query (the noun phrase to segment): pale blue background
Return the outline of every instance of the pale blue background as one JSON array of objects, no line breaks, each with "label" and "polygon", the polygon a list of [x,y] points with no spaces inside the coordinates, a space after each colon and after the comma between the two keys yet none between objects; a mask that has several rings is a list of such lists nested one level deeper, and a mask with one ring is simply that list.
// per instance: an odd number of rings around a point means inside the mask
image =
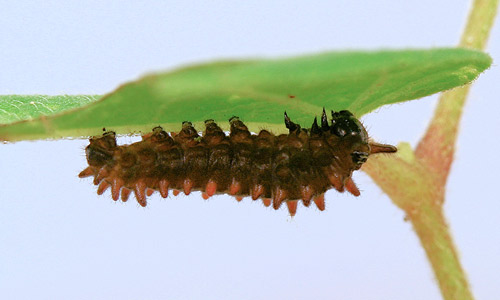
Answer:
[{"label": "pale blue background", "polygon": [[[316,209],[299,207],[297,217],[290,219],[285,208],[277,212],[249,199],[240,202],[221,196],[205,201],[197,194],[163,200],[154,195],[146,209],[133,202],[114,203],[108,193],[98,198],[90,180],[80,180],[76,176],[86,165],[83,149],[87,140],[23,142],[0,146],[0,299],[441,299],[433,274],[410,224],[403,221],[403,215],[361,171],[353,176],[363,192],[359,198],[332,192],[327,193],[327,210],[321,213]],[[230,57],[240,58],[291,55],[337,49],[366,49],[453,46],[458,42],[470,1],[270,1],[156,1],[8,1],[0,0],[0,94],[44,94],[107,93],[125,81],[134,80],[144,73],[171,68],[187,63]],[[474,85],[464,115],[455,162],[448,184],[446,211],[465,268],[477,299],[500,299],[500,198],[498,194],[500,108],[499,67],[495,64]],[[416,143],[424,130],[435,104],[435,97],[383,108],[362,118],[372,136],[382,142],[397,144],[400,140]],[[499,25],[493,31],[488,51],[497,61],[500,56]],[[128,144],[133,138],[125,137],[121,141]]]}]

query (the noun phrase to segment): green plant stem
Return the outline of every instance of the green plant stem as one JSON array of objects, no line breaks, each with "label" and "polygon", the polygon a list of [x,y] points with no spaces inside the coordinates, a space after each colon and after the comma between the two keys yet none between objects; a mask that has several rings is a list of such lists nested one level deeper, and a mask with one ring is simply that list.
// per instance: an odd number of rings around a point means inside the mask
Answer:
[{"label": "green plant stem", "polygon": [[472,293],[469,287],[465,273],[461,266],[460,261],[451,236],[448,227],[442,208],[441,203],[434,203],[427,198],[423,203],[418,212],[410,217],[411,222],[415,231],[419,237],[434,271],[437,279],[444,299],[473,299]]},{"label": "green plant stem", "polygon": [[[404,210],[420,240],[435,273],[443,298],[448,300],[467,299],[473,299],[465,274],[461,266],[443,211],[443,207],[446,183],[454,156],[459,124],[469,87],[465,86],[443,93],[440,99],[432,120],[424,136],[413,153],[410,147],[403,144],[400,148],[400,154],[394,158],[387,156],[381,156],[370,159],[363,168],[390,197],[397,206]],[[475,0],[459,46],[481,50],[485,47],[498,5],[498,0]]]},{"label": "green plant stem", "polygon": [[[441,174],[439,179],[443,185],[445,184],[453,158],[458,131],[458,127],[470,85],[455,89],[442,93],[440,98],[432,120],[424,136],[415,150],[416,156],[423,160],[430,169],[437,173]],[[469,48],[477,50],[484,50],[495,16],[498,4],[498,0],[475,0],[466,26],[459,45],[461,47]]]}]

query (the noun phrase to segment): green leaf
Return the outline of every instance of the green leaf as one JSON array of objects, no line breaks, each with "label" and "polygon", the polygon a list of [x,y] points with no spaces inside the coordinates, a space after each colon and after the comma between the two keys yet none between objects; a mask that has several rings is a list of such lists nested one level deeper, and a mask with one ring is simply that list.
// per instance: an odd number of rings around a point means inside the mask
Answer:
[{"label": "green leaf", "polygon": [[96,95],[59,95],[55,96],[35,95],[0,95],[0,124],[6,124],[24,120],[31,120],[41,116],[53,115],[62,111],[79,107],[89,104],[97,100],[102,96]]},{"label": "green leaf", "polygon": [[[309,127],[314,116],[320,114],[323,107],[335,110],[348,109],[358,117],[383,105],[415,99],[465,84],[474,79],[491,64],[491,58],[482,52],[457,48],[445,49],[388,51],[368,52],[333,52],[294,58],[271,60],[227,61],[193,66],[166,73],[154,74],[124,85],[99,100],[85,107],[53,116],[6,125],[0,127],[0,139],[13,141],[27,139],[74,137],[100,134],[102,127],[120,133],[149,132],[153,126],[161,125],[168,131],[179,131],[182,121],[190,120],[202,130],[201,123],[207,119],[214,119],[227,129],[227,119],[237,114],[253,132],[265,127],[279,133],[284,131],[283,114],[285,109],[293,121]],[[5,97],[0,95],[0,100],[4,101]]]}]

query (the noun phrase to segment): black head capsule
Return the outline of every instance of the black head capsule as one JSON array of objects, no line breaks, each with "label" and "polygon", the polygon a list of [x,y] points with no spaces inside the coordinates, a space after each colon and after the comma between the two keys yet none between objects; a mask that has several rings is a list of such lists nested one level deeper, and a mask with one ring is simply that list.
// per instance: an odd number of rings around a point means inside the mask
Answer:
[{"label": "black head capsule", "polygon": [[286,128],[288,128],[290,133],[295,132],[300,132],[300,125],[293,123],[290,119],[285,110],[284,115],[284,117]]},{"label": "black head capsule", "polygon": [[365,129],[359,120],[356,119],[352,113],[346,110],[339,111],[341,112],[336,112],[332,111],[332,124],[330,132],[340,137],[351,136],[358,136],[362,142],[367,143],[368,139],[368,136]]},{"label": "black head capsule", "polygon": [[328,131],[330,128],[328,124],[327,116],[325,110],[325,108],[323,108],[323,110],[321,120],[321,129],[324,131]]}]

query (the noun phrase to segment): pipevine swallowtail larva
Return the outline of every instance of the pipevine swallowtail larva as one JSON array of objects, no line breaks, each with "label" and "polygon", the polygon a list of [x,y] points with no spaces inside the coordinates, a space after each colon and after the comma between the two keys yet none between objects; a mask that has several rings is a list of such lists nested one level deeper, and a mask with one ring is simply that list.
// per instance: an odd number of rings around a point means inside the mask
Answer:
[{"label": "pipevine swallowtail larva", "polygon": [[117,146],[115,132],[109,131],[100,136],[90,137],[90,143],[86,148],[86,156],[89,166],[78,175],[82,178],[94,175],[94,184],[99,186],[96,193],[101,194],[111,186],[111,197],[116,201],[120,198],[125,202],[133,190],[140,206],[147,206],[146,197],[157,191],[166,199],[170,188],[176,196],[181,189],[187,196],[193,191],[202,191],[205,199],[214,195],[226,193],[235,196],[238,201],[249,195],[254,200],[261,198],[265,205],[278,209],[285,201],[291,216],[295,215],[299,199],[308,208],[312,199],[321,211],[325,208],[324,193],[333,187],[341,193],[345,190],[358,197],[360,193],[351,177],[353,171],[358,170],[371,154],[397,152],[396,147],[369,141],[367,132],[359,120],[346,110],[331,112],[332,120],[328,122],[324,108],[319,126],[316,117],[310,129],[303,129],[297,124],[293,123],[285,112],[285,125],[290,130],[288,134],[275,135],[264,129],[253,135],[237,116],[230,119],[230,132],[227,136],[213,120],[205,120],[205,130],[201,137],[190,122],[183,122],[181,132],[168,134],[160,127],[155,127],[152,132],[143,136],[141,141],[128,145]]}]

